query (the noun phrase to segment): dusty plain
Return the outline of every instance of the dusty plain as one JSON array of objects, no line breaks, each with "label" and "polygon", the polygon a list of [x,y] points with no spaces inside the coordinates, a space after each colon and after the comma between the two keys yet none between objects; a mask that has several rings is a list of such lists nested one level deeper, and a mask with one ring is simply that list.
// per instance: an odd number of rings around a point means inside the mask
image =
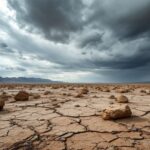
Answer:
[{"label": "dusty plain", "polygon": [[[34,85],[26,84],[0,84],[0,94],[3,99],[5,99],[5,104],[3,110],[0,111],[0,150],[150,150],[150,84],[73,84],[40,84]],[[127,104],[131,108],[132,116],[130,117],[113,120],[104,120],[102,117],[102,111],[112,105],[116,104],[121,105],[125,105],[124,103],[118,104],[114,97],[120,96],[118,95],[123,95],[127,97],[129,101]],[[26,91],[29,95],[29,100],[21,101],[16,101],[14,98],[19,91]],[[87,92],[82,92],[83,88],[87,90]]]}]

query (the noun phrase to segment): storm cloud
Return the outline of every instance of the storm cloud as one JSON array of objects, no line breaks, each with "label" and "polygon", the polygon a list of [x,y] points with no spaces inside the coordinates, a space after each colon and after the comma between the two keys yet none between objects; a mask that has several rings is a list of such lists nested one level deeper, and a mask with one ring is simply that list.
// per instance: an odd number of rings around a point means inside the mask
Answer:
[{"label": "storm cloud", "polygon": [[7,68],[16,68],[16,74],[9,74],[12,76],[34,76],[66,81],[80,82],[112,82],[145,81],[150,80],[150,33],[150,0],[125,0],[127,1],[119,0],[77,0],[79,1],[71,0],[5,0],[5,1],[0,12],[0,32],[1,36],[0,41],[0,53],[4,63],[0,63],[0,70],[4,70],[1,75],[6,75],[11,69]]},{"label": "storm cloud", "polygon": [[38,0],[25,0],[21,1],[17,0],[9,0],[9,3],[11,7],[15,9],[17,13],[16,16],[19,23],[21,27],[34,32],[36,26],[37,30],[47,38],[55,41],[56,42],[65,42],[69,39],[70,33],[70,32],[74,32],[78,30],[82,29],[82,25],[83,23],[81,15],[82,15],[82,7],[85,7],[84,6],[81,0],[77,0],[79,1],[77,2],[73,0],[45,0],[44,1]]},{"label": "storm cloud", "polygon": [[129,0],[123,1],[115,0],[107,1],[109,0],[103,1],[101,1],[95,0],[90,8],[95,10],[91,13],[89,21],[91,22],[95,22],[96,26],[99,27],[100,25],[101,24],[108,27],[114,34],[122,39],[126,38],[137,38],[137,37],[145,34],[149,34],[150,28],[149,23],[150,25],[150,1],[148,0],[142,0],[144,1],[136,0],[131,1]]}]

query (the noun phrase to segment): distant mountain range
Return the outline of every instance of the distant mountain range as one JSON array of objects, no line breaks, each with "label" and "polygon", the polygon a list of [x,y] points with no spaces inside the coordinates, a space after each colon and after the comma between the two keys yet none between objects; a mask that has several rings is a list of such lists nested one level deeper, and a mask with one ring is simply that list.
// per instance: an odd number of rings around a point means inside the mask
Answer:
[{"label": "distant mountain range", "polygon": [[0,77],[0,83],[59,83],[59,81],[54,81],[47,79],[37,78],[33,78],[19,77]]}]

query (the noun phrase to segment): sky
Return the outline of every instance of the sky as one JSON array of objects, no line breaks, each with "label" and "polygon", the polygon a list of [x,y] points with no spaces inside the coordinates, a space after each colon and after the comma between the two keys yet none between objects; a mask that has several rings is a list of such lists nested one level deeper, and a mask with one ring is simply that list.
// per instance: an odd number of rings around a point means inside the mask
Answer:
[{"label": "sky", "polygon": [[0,0],[0,76],[5,77],[32,77],[45,78],[53,80],[69,82],[135,82],[150,81],[150,0],[70,0]]}]

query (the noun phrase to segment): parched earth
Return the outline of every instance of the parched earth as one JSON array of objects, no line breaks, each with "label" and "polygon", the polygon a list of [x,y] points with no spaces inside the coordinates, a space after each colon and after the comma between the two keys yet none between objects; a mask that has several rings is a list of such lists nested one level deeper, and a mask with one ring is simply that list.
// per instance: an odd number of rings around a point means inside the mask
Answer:
[{"label": "parched earth", "polygon": [[[4,93],[7,97],[7,101],[5,103],[4,110],[0,111],[0,150],[150,150],[150,85],[96,85],[69,84],[71,85],[63,84],[50,85],[0,85],[0,94]],[[110,120],[102,120],[102,111],[109,106],[118,103],[113,99],[109,97],[112,95],[117,96],[121,94],[125,95],[129,100],[128,104],[130,107],[132,112],[132,116],[124,119]],[[31,94],[28,101],[15,101],[14,97],[21,89]],[[77,96],[83,87],[87,88],[89,92]],[[37,94],[41,96],[34,97]]]}]

